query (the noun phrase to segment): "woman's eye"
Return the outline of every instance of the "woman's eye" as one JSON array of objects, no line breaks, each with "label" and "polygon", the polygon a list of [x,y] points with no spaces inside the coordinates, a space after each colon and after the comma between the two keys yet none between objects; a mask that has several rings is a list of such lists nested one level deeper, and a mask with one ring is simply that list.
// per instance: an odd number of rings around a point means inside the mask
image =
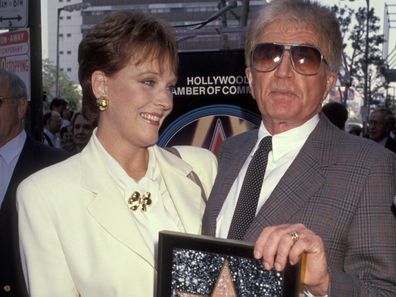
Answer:
[{"label": "woman's eye", "polygon": [[176,89],[177,88],[173,85],[169,86],[168,87],[168,91],[173,94],[175,93]]},{"label": "woman's eye", "polygon": [[155,81],[153,80],[146,80],[142,81],[142,83],[148,86],[154,86],[155,85]]}]

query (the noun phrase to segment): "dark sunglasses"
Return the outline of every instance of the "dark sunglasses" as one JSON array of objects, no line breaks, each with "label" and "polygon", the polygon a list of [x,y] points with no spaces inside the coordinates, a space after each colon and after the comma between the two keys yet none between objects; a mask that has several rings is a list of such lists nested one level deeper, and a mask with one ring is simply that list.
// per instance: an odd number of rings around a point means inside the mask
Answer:
[{"label": "dark sunglasses", "polygon": [[304,75],[314,75],[318,73],[321,65],[322,60],[327,66],[328,64],[320,50],[314,46],[306,45],[281,44],[275,43],[260,43],[255,46],[252,52],[251,60],[253,68],[257,71],[262,72],[269,72],[278,67],[282,60],[285,51],[289,51],[290,55],[290,59],[293,69],[298,73]]},{"label": "dark sunglasses", "polygon": [[0,108],[4,102],[4,101],[8,100],[12,100],[19,99],[19,97],[6,97],[0,96]]}]

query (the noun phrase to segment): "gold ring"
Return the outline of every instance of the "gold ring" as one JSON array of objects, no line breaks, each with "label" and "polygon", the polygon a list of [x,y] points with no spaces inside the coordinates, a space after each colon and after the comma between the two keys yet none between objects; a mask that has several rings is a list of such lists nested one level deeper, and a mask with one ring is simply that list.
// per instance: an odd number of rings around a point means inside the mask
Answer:
[{"label": "gold ring", "polygon": [[299,234],[295,231],[291,232],[289,234],[293,242],[293,245],[299,238]]}]

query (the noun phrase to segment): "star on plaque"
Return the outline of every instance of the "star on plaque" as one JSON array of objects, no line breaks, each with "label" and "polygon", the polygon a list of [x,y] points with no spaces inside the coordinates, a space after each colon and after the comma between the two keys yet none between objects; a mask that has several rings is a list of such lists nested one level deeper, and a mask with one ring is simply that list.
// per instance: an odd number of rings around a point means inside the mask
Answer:
[{"label": "star on plaque", "polygon": [[178,291],[177,294],[178,297],[237,297],[236,291],[233,283],[228,261],[226,260],[225,260],[215,284],[213,291],[210,295],[211,296],[197,294]]}]

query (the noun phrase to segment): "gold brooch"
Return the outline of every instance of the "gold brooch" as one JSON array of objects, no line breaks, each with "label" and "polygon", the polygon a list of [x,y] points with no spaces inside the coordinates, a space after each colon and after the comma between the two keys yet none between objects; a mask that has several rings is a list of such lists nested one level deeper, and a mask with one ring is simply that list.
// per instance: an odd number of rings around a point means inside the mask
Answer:
[{"label": "gold brooch", "polygon": [[136,211],[139,207],[143,210],[142,211],[146,212],[149,205],[151,205],[152,201],[150,197],[151,195],[151,193],[150,192],[146,192],[142,195],[137,191],[136,191],[132,193],[128,200],[129,207],[132,211]]}]

